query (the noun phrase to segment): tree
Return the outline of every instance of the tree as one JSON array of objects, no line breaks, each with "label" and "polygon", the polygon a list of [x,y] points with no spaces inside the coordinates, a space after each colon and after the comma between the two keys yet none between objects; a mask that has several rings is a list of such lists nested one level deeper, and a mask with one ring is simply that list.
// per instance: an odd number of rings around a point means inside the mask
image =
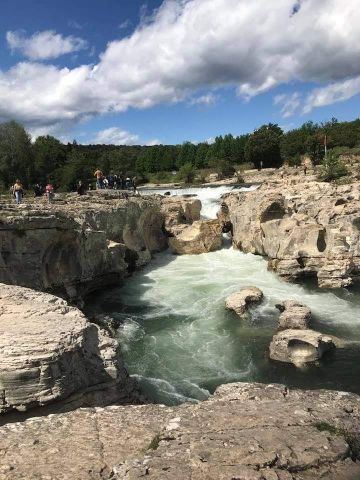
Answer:
[{"label": "tree", "polygon": [[186,183],[192,183],[194,180],[196,172],[194,166],[190,163],[186,163],[180,168],[179,173],[179,178],[185,182]]},{"label": "tree", "polygon": [[179,168],[184,165],[189,163],[193,165],[195,164],[196,148],[196,146],[190,142],[186,142],[181,145],[176,162],[177,167]]},{"label": "tree", "polygon": [[14,121],[0,124],[0,179],[4,187],[9,187],[18,177],[26,187],[31,181],[33,176],[33,162],[31,146],[31,140],[30,136],[22,126]]},{"label": "tree", "polygon": [[282,163],[280,148],[280,142],[283,133],[279,125],[269,124],[263,126],[254,132],[249,138],[245,148],[245,158],[247,162],[251,162],[258,168],[260,167],[262,162],[263,167],[279,167]]},{"label": "tree", "polygon": [[337,179],[347,175],[348,171],[344,163],[340,160],[339,156],[334,153],[335,152],[330,152],[327,156],[327,158],[324,158],[321,165],[319,175],[319,179],[323,181],[329,182]]},{"label": "tree", "polygon": [[40,182],[45,183],[49,177],[53,177],[56,170],[61,169],[65,164],[67,159],[65,146],[57,139],[51,136],[39,136],[33,144],[34,166],[36,182]]}]

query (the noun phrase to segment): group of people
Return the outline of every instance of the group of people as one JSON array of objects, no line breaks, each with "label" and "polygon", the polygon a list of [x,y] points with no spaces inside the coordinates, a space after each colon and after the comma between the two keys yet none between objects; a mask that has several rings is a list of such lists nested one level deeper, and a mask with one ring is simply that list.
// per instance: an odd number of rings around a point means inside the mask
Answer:
[{"label": "group of people", "polygon": [[[50,182],[44,187],[38,183],[34,185],[33,189],[34,191],[34,197],[39,197],[46,196],[48,203],[51,203],[54,196],[54,187]],[[20,179],[16,179],[15,184],[12,186],[11,191],[14,197],[17,204],[21,204],[23,200],[25,194],[23,186]]]},{"label": "group of people", "polygon": [[96,189],[112,189],[127,190],[131,190],[136,191],[136,177],[131,178],[127,177],[122,174],[118,175],[114,174],[111,172],[108,176],[104,176],[103,172],[98,167],[94,173],[94,177],[96,178]]}]

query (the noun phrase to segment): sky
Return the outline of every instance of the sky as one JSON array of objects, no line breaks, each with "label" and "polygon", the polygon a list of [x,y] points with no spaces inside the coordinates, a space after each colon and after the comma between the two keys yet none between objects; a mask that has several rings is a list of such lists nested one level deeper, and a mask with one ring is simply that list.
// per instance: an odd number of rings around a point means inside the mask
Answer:
[{"label": "sky", "polygon": [[0,121],[15,120],[23,124],[33,137],[50,134],[66,142],[76,139],[78,143],[139,144],[149,145],[207,141],[211,142],[215,136],[230,133],[237,135],[250,132],[267,122],[278,123],[285,131],[294,128],[309,120],[322,121],[335,117],[342,121],[358,118],[360,106],[360,13],[358,0],[143,0],[1,0],[0,29]]}]

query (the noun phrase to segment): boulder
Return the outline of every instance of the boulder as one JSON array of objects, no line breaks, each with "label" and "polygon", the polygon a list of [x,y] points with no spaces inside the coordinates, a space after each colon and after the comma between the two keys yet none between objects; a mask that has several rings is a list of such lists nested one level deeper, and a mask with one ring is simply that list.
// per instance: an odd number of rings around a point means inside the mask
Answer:
[{"label": "boulder", "polygon": [[245,287],[239,291],[232,294],[227,298],[225,304],[226,308],[235,312],[238,316],[243,317],[249,307],[249,306],[260,303],[263,298],[263,292],[259,288],[255,287]]},{"label": "boulder", "polygon": [[276,306],[281,312],[279,318],[278,329],[279,331],[289,329],[308,329],[311,318],[311,310],[305,305],[299,302],[292,300],[287,300]]},{"label": "boulder", "polygon": [[121,360],[117,341],[97,326],[89,322],[83,314],[76,308],[69,306],[66,301],[55,296],[20,287],[16,287],[0,284],[1,315],[0,320],[0,413],[12,410],[23,410],[56,402],[65,401],[69,403],[73,401],[78,405],[95,403],[106,404],[116,401],[130,401],[134,382],[129,379]]},{"label": "boulder", "polygon": [[200,220],[200,214],[202,206],[201,201],[198,199],[190,197],[178,196],[161,199],[161,210],[165,218],[165,227],[169,232],[173,226],[184,224],[191,224],[195,221]]},{"label": "boulder", "polygon": [[207,220],[205,221],[196,221],[190,226],[184,226],[173,231],[174,236],[169,238],[169,245],[173,253],[178,254],[200,254],[215,251],[221,248],[222,242],[222,234],[221,227],[217,220]]},{"label": "boulder", "polygon": [[274,360],[301,365],[305,363],[317,361],[327,352],[332,350],[336,347],[332,337],[309,329],[304,330],[288,329],[275,334],[270,344],[270,358]]}]

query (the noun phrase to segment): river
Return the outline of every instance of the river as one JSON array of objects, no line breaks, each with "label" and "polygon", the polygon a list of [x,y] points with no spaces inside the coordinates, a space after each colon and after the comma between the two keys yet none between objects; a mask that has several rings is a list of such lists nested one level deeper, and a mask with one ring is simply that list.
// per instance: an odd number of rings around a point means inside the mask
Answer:
[{"label": "river", "polygon": [[[92,302],[92,308],[122,320],[118,334],[128,372],[138,379],[144,392],[151,400],[169,405],[205,399],[222,383],[241,381],[256,381],[268,383],[286,383],[289,387],[322,388],[360,392],[360,293],[345,290],[331,291],[320,290],[313,285],[299,285],[283,282],[273,273],[268,271],[266,262],[262,257],[241,253],[227,245],[220,251],[199,255],[174,256],[167,252],[157,255],[151,264],[143,270],[134,274],[123,287],[114,288],[97,295]],[[290,298],[299,300],[311,307],[313,314],[312,328],[345,339],[344,348],[340,348],[319,362],[300,369],[292,365],[269,361],[267,354],[268,346],[275,331],[278,315],[275,304]],[[241,321],[231,312],[224,310],[224,299],[242,286],[258,286],[264,292],[265,300],[261,306],[253,310],[251,320]],[[202,216],[212,218],[219,207],[220,195],[230,190],[229,186],[184,193],[197,193],[203,204]]]}]

